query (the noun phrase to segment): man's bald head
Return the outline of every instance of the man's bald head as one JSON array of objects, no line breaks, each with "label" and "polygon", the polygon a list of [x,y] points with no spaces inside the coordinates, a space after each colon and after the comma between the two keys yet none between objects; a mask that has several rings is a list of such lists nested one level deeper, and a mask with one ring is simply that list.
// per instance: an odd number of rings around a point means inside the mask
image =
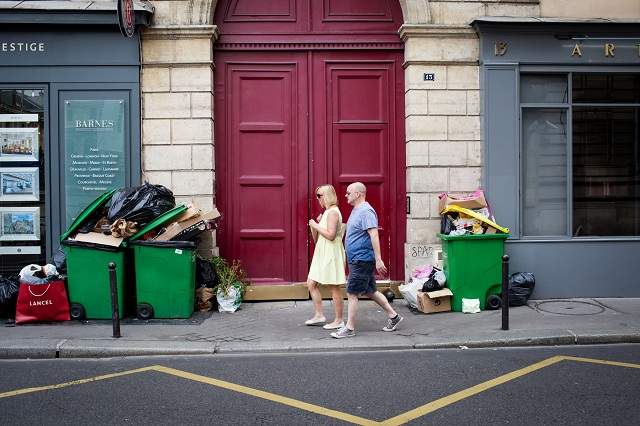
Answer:
[{"label": "man's bald head", "polygon": [[357,192],[364,194],[366,193],[366,187],[363,183],[359,182],[353,182],[349,187],[352,191]]},{"label": "man's bald head", "polygon": [[349,204],[355,207],[365,201],[366,193],[366,188],[364,184],[360,182],[354,182],[347,187],[347,191],[346,195],[347,201]]}]

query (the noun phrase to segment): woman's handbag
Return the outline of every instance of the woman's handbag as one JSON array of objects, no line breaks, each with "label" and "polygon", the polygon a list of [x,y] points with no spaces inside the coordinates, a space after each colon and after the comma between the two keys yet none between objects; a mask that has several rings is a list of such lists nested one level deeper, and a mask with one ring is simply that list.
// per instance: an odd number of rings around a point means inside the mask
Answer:
[{"label": "woman's handbag", "polygon": [[15,320],[16,324],[35,322],[67,321],[70,320],[69,309],[69,304],[64,280],[54,280],[45,284],[30,284],[23,282],[20,283],[16,308],[16,313]]}]

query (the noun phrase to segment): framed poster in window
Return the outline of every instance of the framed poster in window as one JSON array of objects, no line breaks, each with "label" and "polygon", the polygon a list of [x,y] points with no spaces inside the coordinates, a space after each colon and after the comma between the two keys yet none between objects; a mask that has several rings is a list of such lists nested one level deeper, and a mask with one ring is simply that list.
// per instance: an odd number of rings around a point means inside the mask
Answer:
[{"label": "framed poster in window", "polygon": [[0,161],[38,161],[39,146],[38,137],[38,128],[0,128]]},{"label": "framed poster in window", "polygon": [[40,216],[38,207],[0,207],[0,241],[17,241],[40,240]]},{"label": "framed poster in window", "polygon": [[39,201],[39,167],[12,168],[4,168],[0,167],[0,201]]}]

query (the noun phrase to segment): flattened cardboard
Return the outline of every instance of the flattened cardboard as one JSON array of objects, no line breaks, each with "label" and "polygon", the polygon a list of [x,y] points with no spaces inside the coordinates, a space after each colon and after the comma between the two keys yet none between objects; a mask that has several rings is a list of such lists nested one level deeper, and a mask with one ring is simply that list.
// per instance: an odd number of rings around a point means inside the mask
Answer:
[{"label": "flattened cardboard", "polygon": [[441,212],[451,205],[453,205],[469,209],[480,209],[488,206],[483,192],[476,191],[475,193],[469,194],[442,194],[439,198],[439,211]]},{"label": "flattened cardboard", "polygon": [[76,241],[92,243],[97,244],[114,247],[119,247],[124,239],[122,238],[118,238],[111,235],[106,235],[101,233],[93,232],[87,233],[79,233],[72,239]]},{"label": "flattened cardboard", "polygon": [[192,205],[188,205],[188,207],[186,211],[176,219],[176,222],[183,222],[197,217],[201,215],[202,211],[198,208],[197,208]]},{"label": "flattened cardboard", "polygon": [[174,222],[166,226],[164,231],[154,239],[157,241],[167,241],[171,240],[175,237],[184,232],[189,232],[196,228],[200,228],[205,225],[206,221],[218,218],[221,215],[215,207],[213,210],[195,217],[181,222]]},{"label": "flattened cardboard", "polygon": [[430,313],[451,311],[451,296],[453,295],[450,289],[444,287],[444,289],[432,292],[424,292],[418,291],[417,296],[418,310],[424,313]]}]

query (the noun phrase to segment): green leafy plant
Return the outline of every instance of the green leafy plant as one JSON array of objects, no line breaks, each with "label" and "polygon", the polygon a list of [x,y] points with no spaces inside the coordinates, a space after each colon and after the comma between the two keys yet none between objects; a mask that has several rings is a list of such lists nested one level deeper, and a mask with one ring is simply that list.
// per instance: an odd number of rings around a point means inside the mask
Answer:
[{"label": "green leafy plant", "polygon": [[244,294],[245,288],[249,284],[246,278],[246,274],[242,267],[240,260],[234,260],[230,263],[225,259],[219,256],[214,256],[211,260],[215,268],[217,279],[215,290],[223,292],[227,296],[229,292],[229,289],[235,285],[241,290],[241,294]]}]

